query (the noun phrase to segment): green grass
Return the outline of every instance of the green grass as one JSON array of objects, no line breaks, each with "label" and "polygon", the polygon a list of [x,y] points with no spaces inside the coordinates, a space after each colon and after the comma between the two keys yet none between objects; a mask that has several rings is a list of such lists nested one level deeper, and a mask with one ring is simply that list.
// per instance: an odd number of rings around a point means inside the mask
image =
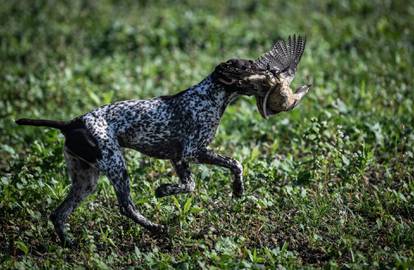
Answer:
[{"label": "green grass", "polygon": [[[414,267],[414,90],[414,4],[409,1],[299,1],[238,2],[179,3],[143,1],[127,1],[122,4],[109,1],[69,1],[67,5],[56,1],[5,1],[0,8],[0,268],[156,268],[260,269],[281,266],[288,268],[395,268],[406,269]],[[97,192],[81,205],[69,219],[70,235],[80,243],[80,248],[74,251],[60,247],[47,217],[64,197],[69,185],[62,154],[62,137],[54,130],[16,126],[13,121],[19,117],[69,119],[103,104],[123,99],[146,98],[180,91],[198,82],[211,72],[215,65],[231,57],[255,58],[271,46],[272,42],[291,33],[306,33],[308,42],[294,85],[310,81],[314,86],[299,108],[264,121],[257,112],[254,99],[242,98],[227,109],[212,148],[241,160],[245,169],[246,194],[240,201],[230,198],[231,181],[229,172],[215,167],[193,166],[197,187],[193,194],[156,199],[153,192],[158,185],[178,180],[168,161],[151,159],[133,151],[126,151],[133,199],[144,215],[171,228],[170,238],[155,238],[119,213],[113,189],[106,178],[102,177]]]}]

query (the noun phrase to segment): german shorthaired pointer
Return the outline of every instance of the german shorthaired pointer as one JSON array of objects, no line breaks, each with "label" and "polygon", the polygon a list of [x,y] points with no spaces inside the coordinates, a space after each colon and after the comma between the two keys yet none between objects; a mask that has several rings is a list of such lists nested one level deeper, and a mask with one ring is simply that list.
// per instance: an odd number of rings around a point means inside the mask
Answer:
[{"label": "german shorthaired pointer", "polygon": [[163,226],[152,222],[138,212],[130,196],[130,182],[122,152],[123,147],[135,149],[148,156],[170,160],[180,180],[179,184],[163,184],[157,188],[155,194],[159,197],[175,194],[192,192],[195,188],[195,183],[191,175],[189,163],[212,164],[230,169],[233,175],[233,195],[239,197],[243,194],[242,165],[237,160],[223,156],[207,149],[214,137],[222,115],[227,105],[241,95],[255,96],[262,99],[275,81],[278,75],[297,65],[298,55],[289,56],[289,65],[283,71],[280,64],[271,62],[269,56],[265,55],[256,61],[235,59],[219,64],[212,73],[199,83],[175,95],[159,97],[147,100],[134,100],[122,101],[100,107],[90,112],[69,121],[22,119],[15,121],[20,125],[45,126],[59,129],[65,136],[64,154],[72,184],[70,191],[66,198],[50,216],[60,240],[65,244],[71,244],[64,232],[64,223],[72,211],[90,194],[95,191],[100,172],[107,176],[115,189],[121,213],[152,232],[163,232]]}]

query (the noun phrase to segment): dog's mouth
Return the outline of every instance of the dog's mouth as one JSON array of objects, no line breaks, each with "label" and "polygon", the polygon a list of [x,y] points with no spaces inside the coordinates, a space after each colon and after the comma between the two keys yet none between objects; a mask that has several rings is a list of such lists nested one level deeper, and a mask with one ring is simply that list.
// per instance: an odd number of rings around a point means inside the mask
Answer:
[{"label": "dog's mouth", "polygon": [[[261,116],[265,119],[266,119],[268,115],[267,112],[267,106],[265,102],[264,103],[265,97],[256,96],[256,105],[259,112]],[[268,93],[271,91],[269,90],[266,94],[265,96],[268,96]]]},{"label": "dog's mouth", "polygon": [[261,116],[265,119],[267,119],[268,116],[275,114],[267,105],[269,97],[275,90],[275,87],[270,87],[265,93],[263,96],[256,95],[256,102],[257,108]]},{"label": "dog's mouth", "polygon": [[253,94],[256,98],[256,103],[258,110],[262,117],[266,119],[269,115],[273,114],[269,108],[268,109],[267,102],[269,97],[279,83],[278,78],[271,73],[265,70],[266,74],[257,74],[249,76],[245,81],[247,81],[250,89],[251,88],[255,89],[255,93]]}]

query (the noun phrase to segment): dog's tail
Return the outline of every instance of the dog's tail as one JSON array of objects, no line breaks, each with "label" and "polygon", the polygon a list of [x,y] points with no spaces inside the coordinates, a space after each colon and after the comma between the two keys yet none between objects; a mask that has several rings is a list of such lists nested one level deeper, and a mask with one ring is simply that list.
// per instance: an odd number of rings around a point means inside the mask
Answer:
[{"label": "dog's tail", "polygon": [[19,125],[25,125],[38,126],[42,126],[54,128],[58,129],[63,131],[67,126],[67,122],[65,121],[48,120],[40,119],[19,119],[14,122]]}]

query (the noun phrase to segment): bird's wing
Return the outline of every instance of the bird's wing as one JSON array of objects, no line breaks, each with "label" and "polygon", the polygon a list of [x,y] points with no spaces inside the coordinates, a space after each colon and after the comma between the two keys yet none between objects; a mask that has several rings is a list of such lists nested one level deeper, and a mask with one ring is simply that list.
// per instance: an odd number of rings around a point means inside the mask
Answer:
[{"label": "bird's wing", "polygon": [[287,79],[289,83],[293,80],[296,70],[298,64],[304,51],[306,42],[306,37],[299,36],[293,35],[293,37],[289,35],[287,42],[283,40],[278,40],[274,45],[271,50],[260,57],[254,63],[260,68],[272,71],[273,73],[277,75],[281,74]]}]

